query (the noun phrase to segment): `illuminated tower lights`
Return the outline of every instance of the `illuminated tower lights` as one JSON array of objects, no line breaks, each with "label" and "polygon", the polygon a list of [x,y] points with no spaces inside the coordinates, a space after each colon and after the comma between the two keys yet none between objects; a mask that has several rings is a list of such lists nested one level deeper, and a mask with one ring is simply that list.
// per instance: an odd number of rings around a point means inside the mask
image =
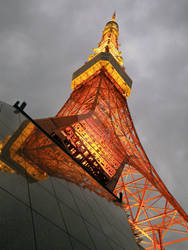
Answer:
[{"label": "illuminated tower lights", "polygon": [[[118,42],[119,29],[114,12],[111,20],[106,25],[102,34],[102,38],[94,52],[83,66],[73,73],[71,86],[73,91],[68,100],[55,117],[36,120],[36,122],[56,140],[68,154],[60,154],[58,147],[52,149],[49,142],[46,148],[42,147],[46,142],[43,136],[32,124],[27,122],[23,125],[21,130],[14,135],[14,140],[6,142],[1,154],[7,157],[7,152],[12,150],[15,154],[9,154],[9,160],[16,162],[27,171],[28,175],[35,181],[46,179],[49,175],[66,179],[77,184],[88,188],[110,200],[110,196],[100,187],[99,183],[119,197],[120,191],[123,195],[122,206],[129,215],[129,222],[136,235],[136,239],[147,249],[164,249],[165,246],[188,239],[188,237],[180,237],[188,234],[188,216],[168,190],[151,164],[142,146],[137,134],[128,108],[127,99],[130,95],[132,82],[125,70]],[[47,155],[54,155],[54,161],[48,162]],[[170,241],[166,240],[169,233],[174,238]],[[22,160],[28,163],[22,165]],[[83,168],[78,167],[78,162]],[[35,151],[31,148],[35,145]],[[33,157],[35,162],[30,161]],[[22,140],[19,139],[22,134]]]}]

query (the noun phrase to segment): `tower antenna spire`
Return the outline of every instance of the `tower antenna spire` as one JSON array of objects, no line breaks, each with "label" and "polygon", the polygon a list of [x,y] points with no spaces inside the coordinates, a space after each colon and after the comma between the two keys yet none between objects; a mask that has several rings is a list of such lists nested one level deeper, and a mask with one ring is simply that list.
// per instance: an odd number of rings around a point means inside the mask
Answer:
[{"label": "tower antenna spire", "polygon": [[112,16],[111,21],[117,22],[116,21],[116,12],[115,10]]},{"label": "tower antenna spire", "polygon": [[110,21],[107,22],[102,33],[102,38],[100,42],[98,43],[98,47],[93,49],[94,53],[95,54],[90,55],[88,59],[89,60],[93,59],[95,56],[102,52],[109,52],[119,64],[119,65],[123,66],[123,59],[121,55],[122,54],[119,50],[119,45],[118,41],[119,33],[119,27],[116,21],[116,13],[114,10],[114,12],[110,20]]}]

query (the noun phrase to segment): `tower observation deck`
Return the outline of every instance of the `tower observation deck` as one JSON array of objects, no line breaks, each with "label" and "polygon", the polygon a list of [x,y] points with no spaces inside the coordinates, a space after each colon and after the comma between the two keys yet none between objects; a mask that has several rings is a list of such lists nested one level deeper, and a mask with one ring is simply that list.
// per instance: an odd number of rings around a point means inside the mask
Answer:
[{"label": "tower observation deck", "polygon": [[[26,171],[31,181],[39,181],[52,176],[66,179],[79,185],[86,187],[111,201],[122,193],[122,207],[129,216],[129,222],[136,236],[136,240],[146,249],[162,249],[166,246],[188,239],[188,216],[166,187],[149,160],[142,146],[134,126],[128,106],[127,100],[131,92],[132,81],[125,69],[118,42],[119,28],[114,14],[103,30],[102,38],[94,52],[83,66],[73,73],[71,86],[73,91],[69,98],[56,116],[34,121],[41,127],[63,148],[66,154],[61,155],[58,149],[46,142],[41,134],[35,129],[31,123],[25,122],[11,140],[7,141],[2,150],[2,160],[6,158],[6,164],[13,161]],[[49,161],[46,155],[54,155],[54,161]],[[7,154],[9,150],[14,150],[14,154]],[[21,163],[24,158],[24,165]],[[19,139],[22,134],[22,140]]]}]

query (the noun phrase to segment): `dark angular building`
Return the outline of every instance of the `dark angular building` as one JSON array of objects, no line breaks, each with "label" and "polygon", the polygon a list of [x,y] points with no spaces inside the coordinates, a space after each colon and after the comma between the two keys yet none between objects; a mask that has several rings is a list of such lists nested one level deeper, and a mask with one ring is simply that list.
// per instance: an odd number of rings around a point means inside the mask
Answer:
[{"label": "dark angular building", "polygon": [[138,249],[136,242],[124,211],[117,202],[109,201],[90,190],[85,186],[77,185],[66,180],[67,178],[63,179],[51,176],[45,179],[38,181],[32,181],[28,173],[29,170],[21,171],[14,163],[7,159],[13,157],[13,153],[9,147],[9,155],[4,153],[2,147],[19,131],[20,127],[27,119],[14,108],[7,104],[0,102],[0,148],[1,152],[0,173],[0,249],[6,250],[23,249],[51,250],[54,249],[58,250],[63,249],[67,250],[72,249],[76,250],[97,249],[106,250],[110,249],[119,250],[124,249],[131,250]]}]

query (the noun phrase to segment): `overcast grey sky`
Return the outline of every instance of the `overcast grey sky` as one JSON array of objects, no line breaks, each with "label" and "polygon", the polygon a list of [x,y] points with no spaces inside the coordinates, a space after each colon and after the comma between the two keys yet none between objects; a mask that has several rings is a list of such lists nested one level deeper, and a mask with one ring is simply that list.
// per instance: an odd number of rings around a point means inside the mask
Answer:
[{"label": "overcast grey sky", "polygon": [[[13,105],[16,100],[26,101],[28,105],[26,110],[35,118],[55,115],[69,96],[72,73],[84,63],[101,38],[102,31],[106,22],[111,18],[112,12],[116,10],[120,31],[119,41],[121,45],[120,49],[123,55],[126,71],[133,81],[132,93],[128,101],[130,110],[139,136],[149,158],[157,171],[171,192],[188,213],[188,168],[187,164],[188,160],[188,61],[188,0],[177,1],[173,0],[119,0],[115,1],[103,0],[90,1],[86,0],[1,0],[0,5],[0,100]],[[174,246],[169,249],[188,249],[188,241]]]}]

